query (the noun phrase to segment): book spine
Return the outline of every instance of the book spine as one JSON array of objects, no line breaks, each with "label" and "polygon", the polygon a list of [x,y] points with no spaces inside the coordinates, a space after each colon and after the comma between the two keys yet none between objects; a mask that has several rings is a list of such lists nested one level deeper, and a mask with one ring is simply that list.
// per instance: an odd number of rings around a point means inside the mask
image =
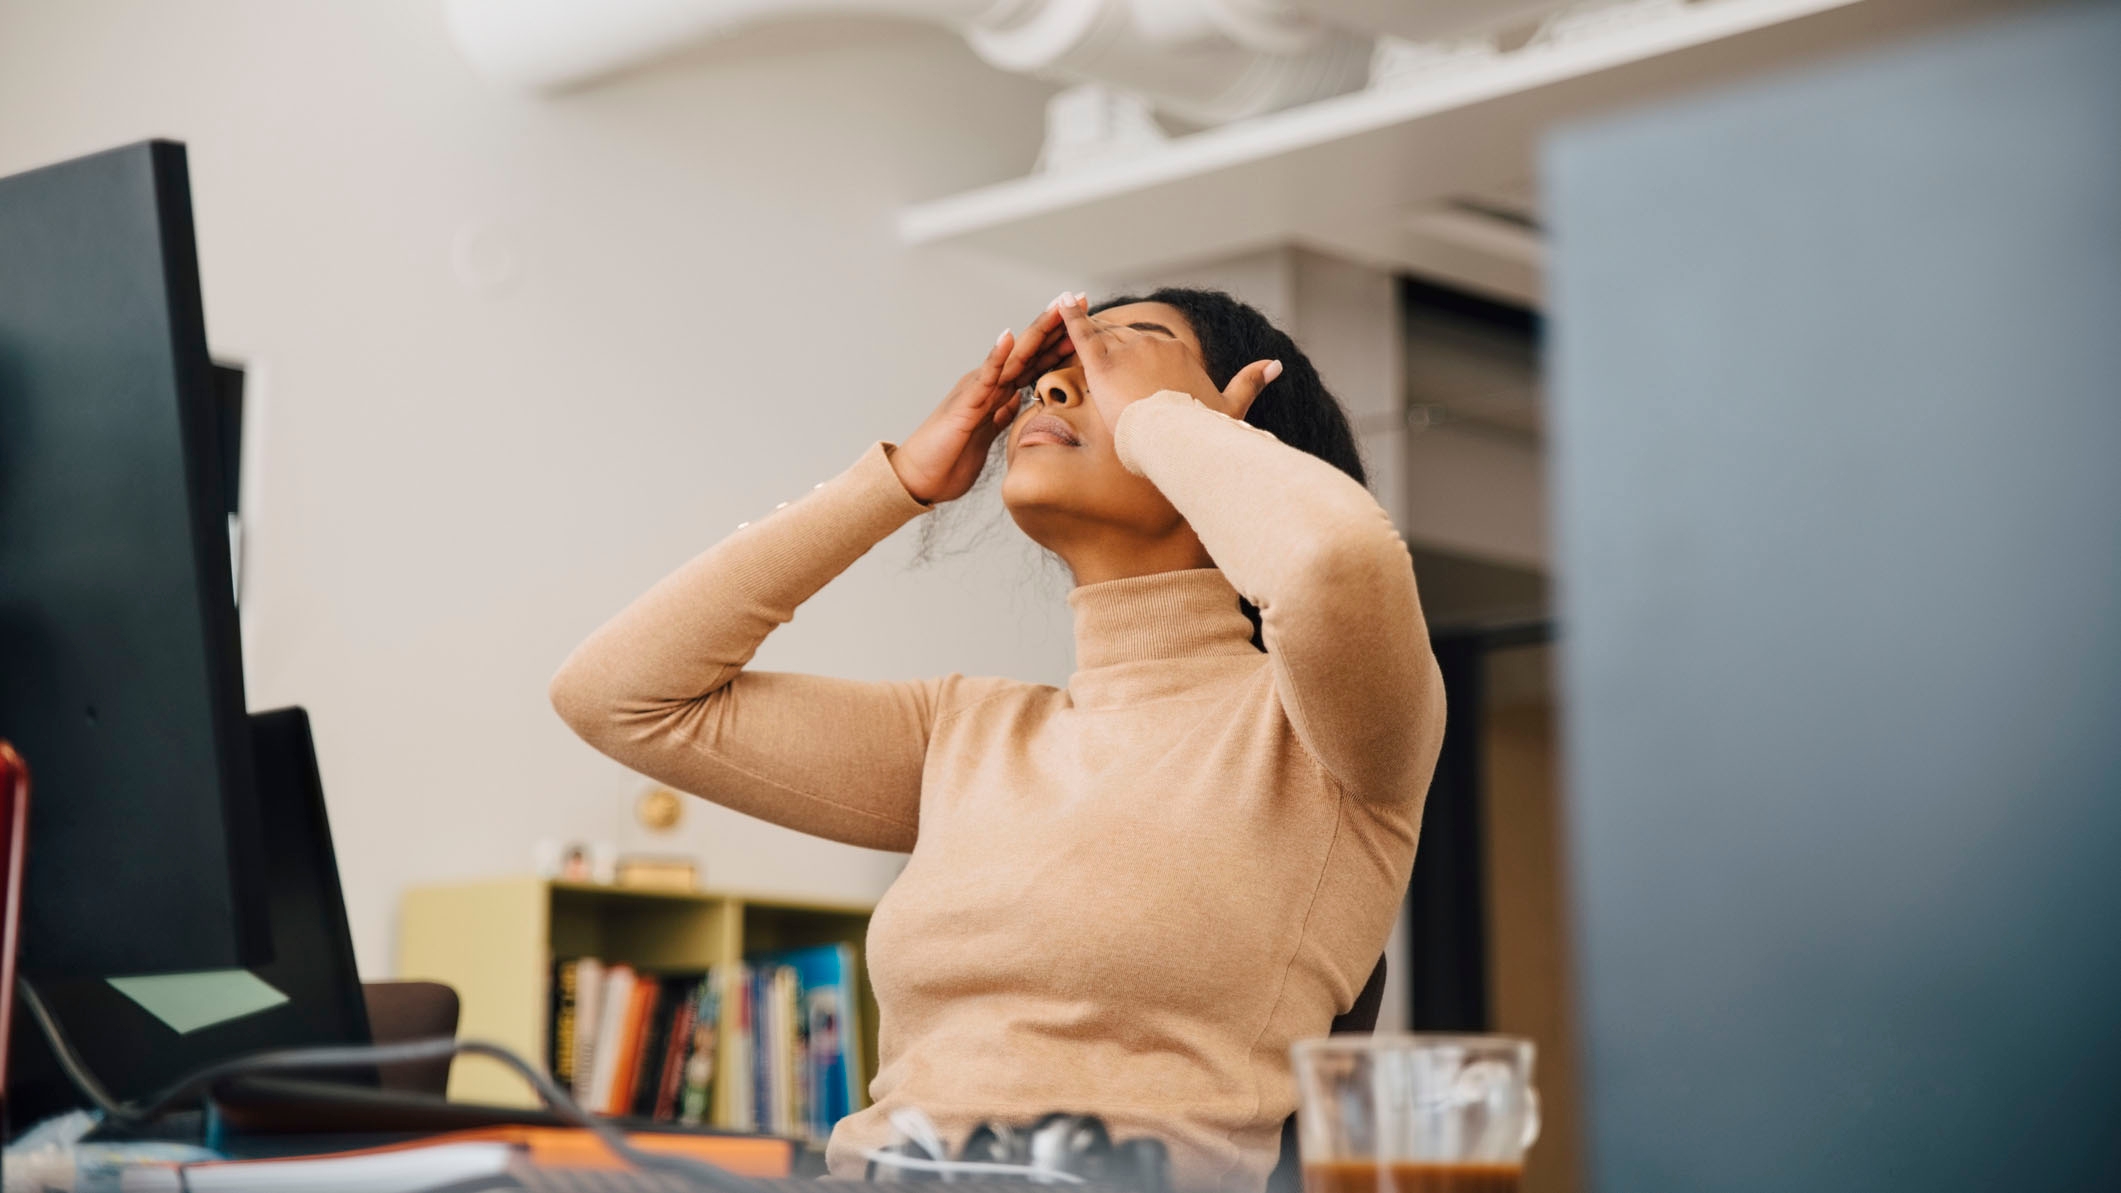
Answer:
[{"label": "book spine", "polygon": [[580,963],[574,959],[556,962],[547,1062],[555,1081],[564,1088],[571,1086],[573,1075]]},{"label": "book spine", "polygon": [[754,1027],[753,1036],[753,1071],[754,1119],[760,1131],[771,1132],[775,1129],[772,1096],[772,1058],[771,999],[767,996],[771,970],[761,966],[754,972],[751,995]]},{"label": "book spine", "polygon": [[780,1133],[793,1135],[795,1126],[792,1118],[793,1086],[789,1062],[791,1036],[787,1010],[786,988],[789,974],[785,967],[776,966],[772,987],[775,1015],[776,1110]]},{"label": "book spine", "polygon": [[747,1009],[753,1025],[752,1040],[752,1119],[756,1129],[771,1132],[774,1128],[771,1071],[771,1002],[765,995],[771,967],[756,967],[752,974]]},{"label": "book spine", "polygon": [[654,984],[654,997],[648,1019],[644,1028],[637,1077],[629,1098],[631,1115],[645,1119],[653,1118],[662,1083],[665,1060],[676,1012],[678,981],[666,978]]},{"label": "book spine", "polygon": [[789,1000],[789,1024],[796,1031],[788,1066],[795,1071],[795,1121],[806,1138],[815,1144],[823,1144],[828,1129],[818,1124],[825,1111],[823,1087],[817,1071],[817,1050],[810,1035],[810,991],[802,979],[802,970],[788,970],[793,976],[793,995]]},{"label": "book spine", "polygon": [[586,1106],[590,1104],[596,1059],[595,1046],[601,1027],[603,1006],[602,997],[607,975],[601,960],[584,957],[577,962],[577,1006],[575,1039],[570,1093],[577,1102]]},{"label": "book spine", "polygon": [[774,1010],[775,1114],[778,1133],[793,1136],[796,1132],[792,1117],[793,1091],[789,1061],[790,1033],[785,989],[788,977],[785,967],[776,966],[770,987]]},{"label": "book spine", "polygon": [[664,1043],[661,1071],[650,1115],[656,1122],[670,1122],[676,1119],[683,1086],[684,1064],[689,1050],[698,1003],[696,986],[678,986],[675,992],[675,1006],[669,1013],[667,1037]]},{"label": "book spine", "polygon": [[786,1134],[781,1009],[779,999],[779,967],[770,966],[762,968],[761,985],[761,1001],[766,1010],[764,1021],[766,1028],[762,1047],[766,1068],[764,1119],[772,1133]]},{"label": "book spine", "polygon": [[867,1106],[867,1079],[862,1045],[865,1038],[859,984],[863,979],[860,957],[852,946],[840,945],[836,949],[840,969],[838,1017],[838,1039],[840,1054],[843,1061],[846,1102],[842,1114],[850,1114]]},{"label": "book spine", "polygon": [[801,1012],[800,982],[796,971],[791,967],[782,967],[782,988],[783,1038],[786,1060],[787,1089],[786,1094],[790,1133],[799,1137],[809,1135],[809,1112],[806,1045],[807,1035]]},{"label": "book spine", "polygon": [[609,1113],[619,1069],[624,1058],[624,1040],[632,998],[635,975],[629,966],[615,965],[606,971],[601,998],[601,1013],[594,1048],[595,1066],[585,1107],[595,1112]]},{"label": "book spine", "polygon": [[649,1018],[652,1014],[656,987],[654,979],[644,975],[637,975],[627,1008],[620,1048],[620,1059],[606,1113],[616,1116],[627,1115],[632,1111]]},{"label": "book spine", "polygon": [[756,1130],[758,1126],[753,1088],[755,1083],[753,1006],[751,997],[752,975],[748,966],[741,966],[732,977],[731,991],[736,1000],[737,1023],[734,1038],[741,1052],[731,1059],[729,1070],[732,1080],[731,1104],[734,1121],[731,1125],[739,1130]]},{"label": "book spine", "polygon": [[684,1086],[679,1121],[687,1125],[703,1125],[711,1118],[718,1057],[722,988],[726,980],[726,972],[718,967],[709,971],[700,986],[690,1049],[684,1064]]}]

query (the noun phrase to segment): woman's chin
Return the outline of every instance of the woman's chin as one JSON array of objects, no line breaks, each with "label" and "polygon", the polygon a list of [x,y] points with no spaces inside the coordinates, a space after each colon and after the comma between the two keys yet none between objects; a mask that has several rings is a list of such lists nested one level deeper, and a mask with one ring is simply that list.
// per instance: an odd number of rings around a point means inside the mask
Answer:
[{"label": "woman's chin", "polygon": [[1086,479],[1078,472],[1065,467],[1066,462],[1055,457],[1070,449],[1055,446],[1021,449],[1009,466],[1001,486],[1003,503],[1013,512],[1066,510],[1082,503]]},{"label": "woman's chin", "polygon": [[1071,458],[1082,449],[1055,444],[1033,444],[1017,448],[1008,462],[1003,485],[1003,493],[1050,493],[1067,487],[1065,477],[1072,475],[1080,478],[1080,472],[1067,466],[1081,461]]}]

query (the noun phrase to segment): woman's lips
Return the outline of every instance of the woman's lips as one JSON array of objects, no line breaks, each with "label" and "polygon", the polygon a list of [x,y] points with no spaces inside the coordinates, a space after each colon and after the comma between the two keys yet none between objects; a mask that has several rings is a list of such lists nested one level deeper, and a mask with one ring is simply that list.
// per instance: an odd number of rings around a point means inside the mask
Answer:
[{"label": "woman's lips", "polygon": [[1031,417],[1017,441],[1019,447],[1041,444],[1069,446],[1080,446],[1080,442],[1067,424],[1056,416],[1042,414]]}]

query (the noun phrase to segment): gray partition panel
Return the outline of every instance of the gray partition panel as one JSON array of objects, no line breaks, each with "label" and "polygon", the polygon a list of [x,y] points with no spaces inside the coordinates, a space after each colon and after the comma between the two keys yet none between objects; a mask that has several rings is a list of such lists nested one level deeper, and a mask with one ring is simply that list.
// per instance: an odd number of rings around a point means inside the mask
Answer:
[{"label": "gray partition panel", "polygon": [[1571,858],[1594,1186],[1603,1191],[2121,1189],[2121,4],[2064,5],[1772,82],[1565,132],[1544,157],[1553,234],[1552,378]]}]

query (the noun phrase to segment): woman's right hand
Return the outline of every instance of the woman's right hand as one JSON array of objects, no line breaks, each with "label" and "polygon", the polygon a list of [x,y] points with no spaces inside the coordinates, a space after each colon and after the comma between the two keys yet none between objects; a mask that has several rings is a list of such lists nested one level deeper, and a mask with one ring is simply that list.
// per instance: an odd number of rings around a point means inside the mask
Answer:
[{"label": "woman's right hand", "polygon": [[890,453],[890,462],[909,495],[928,505],[954,500],[969,491],[983,467],[994,440],[1015,417],[1020,400],[1020,386],[1039,377],[1073,350],[1063,330],[1058,298],[1018,337],[1005,329],[979,367],[962,377],[931,415]]}]

